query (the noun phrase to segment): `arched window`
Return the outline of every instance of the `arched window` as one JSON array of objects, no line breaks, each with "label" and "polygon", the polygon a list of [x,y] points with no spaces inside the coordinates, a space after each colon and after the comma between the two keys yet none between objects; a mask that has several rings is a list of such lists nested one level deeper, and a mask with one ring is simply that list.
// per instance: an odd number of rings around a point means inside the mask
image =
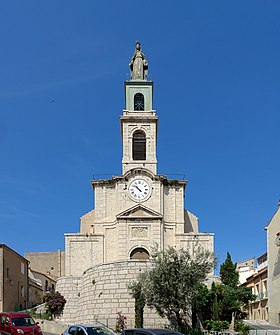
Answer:
[{"label": "arched window", "polygon": [[134,110],[140,111],[144,111],[144,95],[141,93],[136,93],[134,96]]},{"label": "arched window", "polygon": [[133,149],[132,147],[133,160],[146,160],[146,137],[144,132],[142,131],[136,131],[133,135]]},{"label": "arched window", "polygon": [[149,253],[143,248],[137,248],[133,250],[130,255],[130,259],[147,260],[149,259]]}]

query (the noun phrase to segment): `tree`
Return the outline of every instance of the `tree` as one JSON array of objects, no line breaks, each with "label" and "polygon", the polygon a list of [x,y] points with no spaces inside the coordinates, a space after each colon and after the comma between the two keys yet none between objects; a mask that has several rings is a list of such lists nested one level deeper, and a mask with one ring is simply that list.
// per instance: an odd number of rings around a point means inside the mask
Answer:
[{"label": "tree", "polygon": [[230,328],[233,329],[238,315],[241,314],[241,306],[255,299],[255,297],[252,293],[250,288],[241,286],[233,288],[232,286],[222,285],[222,298],[221,302],[222,310],[222,316],[223,320],[226,320],[230,322]]},{"label": "tree", "polygon": [[43,302],[47,303],[46,304],[46,310],[52,319],[53,317],[61,314],[64,308],[66,301],[64,297],[57,291],[53,291],[46,293],[43,297]]},{"label": "tree", "polygon": [[129,289],[132,296],[135,300],[135,327],[138,328],[143,328],[144,318],[143,320],[145,303],[146,303],[145,296],[143,292],[143,287],[145,280],[145,273],[139,274],[138,281],[135,281],[129,285]]},{"label": "tree", "polygon": [[255,296],[252,294],[251,289],[247,287],[239,286],[239,275],[236,269],[236,264],[232,263],[231,257],[229,253],[227,253],[227,257],[225,261],[220,268],[220,272],[221,280],[223,284],[220,285],[221,295],[220,303],[221,307],[221,315],[222,319],[230,322],[230,328],[233,329],[238,313],[241,313],[241,306],[248,303],[250,300],[254,300]]},{"label": "tree", "polygon": [[197,285],[195,289],[195,293],[193,297],[192,306],[192,327],[193,329],[197,327],[198,326],[199,328],[203,328],[203,324],[204,320],[211,319],[212,311],[212,299],[211,292],[212,291],[208,290],[207,286],[201,283]]},{"label": "tree", "polygon": [[222,264],[221,265],[220,270],[220,274],[221,280],[224,285],[227,285],[234,288],[238,286],[239,282],[239,274],[237,270],[236,269],[236,264],[233,263],[230,255],[228,251],[227,253],[227,256],[225,262]]},{"label": "tree", "polygon": [[218,321],[219,319],[219,311],[218,294],[218,288],[214,282],[213,282],[211,287],[212,305],[212,318],[214,321]]},{"label": "tree", "polygon": [[191,311],[197,292],[198,285],[204,282],[208,274],[213,270],[214,264],[214,256],[211,252],[196,248],[193,258],[187,250],[177,250],[173,247],[169,247],[163,251],[154,251],[151,256],[152,268],[141,278],[142,282],[142,292],[149,307],[155,308],[159,315],[167,318],[173,327],[178,330],[183,331],[191,327],[192,321]]}]

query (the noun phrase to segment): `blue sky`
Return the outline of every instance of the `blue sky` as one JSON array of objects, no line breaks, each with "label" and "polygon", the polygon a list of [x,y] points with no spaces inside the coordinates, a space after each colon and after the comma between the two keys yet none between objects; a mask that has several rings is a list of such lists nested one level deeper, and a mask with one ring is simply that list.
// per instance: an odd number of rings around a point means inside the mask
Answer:
[{"label": "blue sky", "polygon": [[184,174],[188,182],[184,206],[200,218],[200,231],[215,232],[215,252],[221,262],[225,259],[228,250],[235,261],[261,255],[266,249],[266,236],[264,228],[276,210],[280,192],[280,163],[279,146],[280,102],[279,98],[280,80],[280,1],[216,1],[132,1],[10,0],[0,4],[1,51],[0,56],[0,147],[1,153],[0,176],[0,207],[1,241],[22,254],[33,251],[55,251],[59,248],[64,249],[64,232],[79,232],[79,217],[93,208],[93,193],[90,183],[93,174],[120,174],[122,155],[119,118],[124,107],[124,82],[129,72],[128,64],[134,50],[135,41],[139,39],[149,63],[149,73],[155,84],[154,106],[160,118],[157,155],[159,173]]}]

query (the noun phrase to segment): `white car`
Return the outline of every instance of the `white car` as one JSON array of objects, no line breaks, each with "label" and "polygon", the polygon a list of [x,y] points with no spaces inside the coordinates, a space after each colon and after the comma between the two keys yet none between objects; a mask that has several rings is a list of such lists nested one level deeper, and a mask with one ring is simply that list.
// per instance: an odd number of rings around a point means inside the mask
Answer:
[{"label": "white car", "polygon": [[104,325],[96,324],[72,324],[67,327],[67,329],[60,335],[117,335],[114,332]]}]

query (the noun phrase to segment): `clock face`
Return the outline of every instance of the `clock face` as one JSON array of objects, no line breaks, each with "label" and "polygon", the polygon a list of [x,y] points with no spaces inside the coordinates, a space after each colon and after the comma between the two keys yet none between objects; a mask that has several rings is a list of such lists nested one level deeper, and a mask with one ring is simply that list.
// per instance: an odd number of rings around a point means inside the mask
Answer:
[{"label": "clock face", "polygon": [[148,183],[145,180],[141,179],[134,179],[130,184],[128,188],[129,195],[131,196],[133,200],[141,201],[144,200],[148,198],[150,194],[150,187]]}]

